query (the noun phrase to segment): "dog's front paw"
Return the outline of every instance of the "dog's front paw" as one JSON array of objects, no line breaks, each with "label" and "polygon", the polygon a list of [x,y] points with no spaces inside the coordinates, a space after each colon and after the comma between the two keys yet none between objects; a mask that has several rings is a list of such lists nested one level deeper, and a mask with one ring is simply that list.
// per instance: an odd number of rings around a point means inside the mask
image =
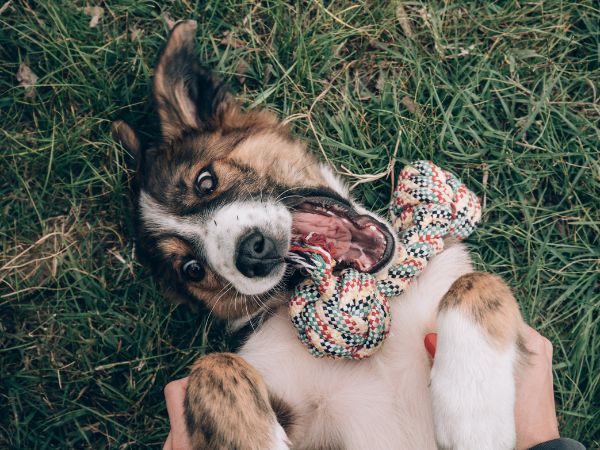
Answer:
[{"label": "dog's front paw", "polygon": [[438,337],[434,364],[431,375],[431,390],[435,432],[438,446],[445,449],[470,450],[506,450],[515,448],[516,440],[514,411],[515,399],[515,369],[520,358],[517,343],[520,329],[523,323],[517,304],[508,287],[500,278],[486,273],[471,273],[461,277],[453,284],[440,303],[438,317]]},{"label": "dog's front paw", "polygon": [[516,441],[514,411],[515,391],[513,370],[517,350],[512,346],[500,350],[489,344],[482,330],[458,311],[449,311],[440,316],[439,322],[438,343],[431,381],[435,434],[439,448],[461,450],[499,450],[514,449]]},{"label": "dog's front paw", "polygon": [[185,415],[188,432],[194,449],[288,450],[289,444],[285,431],[278,422],[270,400],[267,388],[259,373],[239,355],[227,353],[213,353],[202,357],[195,362],[189,377],[185,402]]}]

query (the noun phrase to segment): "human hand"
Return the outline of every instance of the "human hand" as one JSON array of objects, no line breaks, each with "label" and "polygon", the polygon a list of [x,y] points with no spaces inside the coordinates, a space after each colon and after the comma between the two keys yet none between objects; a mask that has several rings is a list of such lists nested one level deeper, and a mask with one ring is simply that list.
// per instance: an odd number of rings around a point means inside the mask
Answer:
[{"label": "human hand", "polygon": [[516,382],[516,397],[515,414],[517,437],[517,450],[527,449],[539,444],[559,437],[558,425],[554,399],[552,363],[553,348],[551,342],[528,325],[523,336],[525,346],[531,353],[527,362],[518,374]]},{"label": "human hand", "polygon": [[[527,362],[519,372],[516,381],[515,417],[517,441],[517,450],[528,449],[538,444],[558,438],[559,434],[554,399],[552,365],[552,345],[549,340],[544,337],[532,328],[527,326],[523,336],[525,346],[531,353]],[[437,337],[436,333],[429,333],[424,340],[425,348],[433,359],[435,352]]]},{"label": "human hand", "polygon": [[184,402],[188,380],[188,377],[173,381],[166,385],[164,392],[170,424],[170,431],[162,449],[164,450],[190,450],[191,446],[185,422],[184,406]]}]

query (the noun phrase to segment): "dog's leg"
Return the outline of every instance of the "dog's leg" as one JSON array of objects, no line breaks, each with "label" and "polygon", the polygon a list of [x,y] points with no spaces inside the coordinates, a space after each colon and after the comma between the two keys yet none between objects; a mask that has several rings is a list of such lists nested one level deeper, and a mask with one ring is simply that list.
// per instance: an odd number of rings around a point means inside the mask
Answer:
[{"label": "dog's leg", "polygon": [[510,290],[500,278],[486,273],[473,273],[462,276],[454,283],[439,304],[437,349],[431,375],[431,387],[436,439],[440,448],[463,450],[475,449],[480,450],[513,449],[516,443],[514,413],[515,391],[515,371],[522,355],[520,351],[520,335],[523,323],[518,306]]},{"label": "dog's leg", "polygon": [[186,421],[192,444],[194,449],[234,450],[283,450],[289,448],[286,432],[278,422],[272,406],[266,386],[257,371],[239,356],[231,353],[217,353],[204,356],[195,362],[190,375],[185,402]]}]

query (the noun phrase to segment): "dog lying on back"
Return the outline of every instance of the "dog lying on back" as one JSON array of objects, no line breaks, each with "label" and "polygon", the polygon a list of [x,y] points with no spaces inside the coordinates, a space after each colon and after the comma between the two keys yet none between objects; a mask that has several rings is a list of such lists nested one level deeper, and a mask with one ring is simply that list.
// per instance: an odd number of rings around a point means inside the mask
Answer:
[{"label": "dog lying on back", "polygon": [[[202,357],[192,367],[185,404],[186,420],[194,448],[225,449],[428,449],[437,447],[464,449],[507,449],[515,447],[515,374],[526,355],[520,339],[524,323],[511,292],[497,276],[474,272],[466,248],[456,243],[434,259],[401,298],[391,303],[393,319],[391,332],[382,350],[364,361],[343,361],[313,358],[298,339],[287,313],[287,303],[295,278],[285,259],[292,237],[312,226],[330,230],[332,240],[345,236],[346,249],[339,259],[373,274],[386,269],[395,256],[395,237],[388,222],[362,208],[328,167],[320,163],[269,111],[243,111],[223,85],[193,59],[196,22],[187,20],[176,25],[158,61],[152,88],[160,123],[160,133],[154,146],[143,149],[134,130],[121,120],[113,124],[113,134],[136,158],[136,216],[138,249],[149,265],[170,300],[205,306],[213,314],[228,321],[232,330],[250,331],[237,354],[217,353]],[[433,367],[422,343],[425,333],[438,332],[438,347]]]}]

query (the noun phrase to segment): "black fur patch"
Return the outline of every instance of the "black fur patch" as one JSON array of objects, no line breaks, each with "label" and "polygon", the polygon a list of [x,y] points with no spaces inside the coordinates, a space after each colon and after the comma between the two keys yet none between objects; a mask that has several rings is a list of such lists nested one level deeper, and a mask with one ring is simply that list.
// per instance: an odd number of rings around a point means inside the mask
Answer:
[{"label": "black fur patch", "polygon": [[295,416],[290,406],[283,400],[273,395],[270,395],[269,398],[271,406],[276,415],[278,421],[280,425],[284,428],[285,432],[289,434],[295,422]]}]

